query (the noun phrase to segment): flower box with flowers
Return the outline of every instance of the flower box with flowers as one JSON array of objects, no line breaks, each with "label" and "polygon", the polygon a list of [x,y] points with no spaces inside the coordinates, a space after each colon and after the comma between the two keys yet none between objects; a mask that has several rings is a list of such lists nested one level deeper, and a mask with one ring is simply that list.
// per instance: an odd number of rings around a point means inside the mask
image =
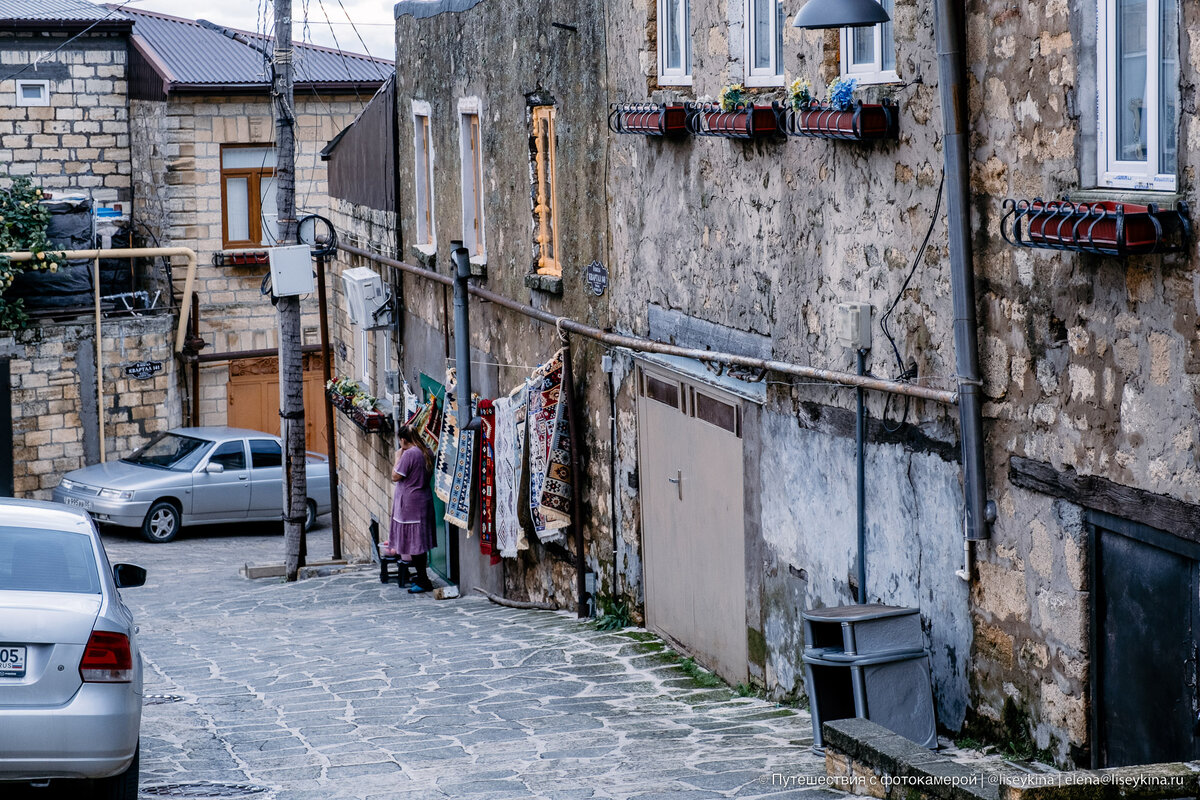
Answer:
[{"label": "flower box with flowers", "polygon": [[789,86],[789,108],[780,109],[780,124],[788,136],[856,141],[873,141],[898,138],[899,128],[898,106],[889,100],[878,104],[867,104],[851,99],[857,84],[856,79],[838,79],[828,86],[825,102],[813,99],[811,83],[805,79],[798,79]]},{"label": "flower box with flowers", "polygon": [[362,430],[369,433],[378,432],[388,427],[389,416],[377,409],[377,399],[371,396],[356,382],[347,378],[340,378],[326,383],[326,394],[331,404],[341,411]]},{"label": "flower box with flowers", "polygon": [[780,133],[778,116],[773,105],[754,105],[747,90],[738,83],[723,88],[717,103],[690,103],[685,105],[687,130],[698,136],[745,139],[749,140],[778,137]]}]

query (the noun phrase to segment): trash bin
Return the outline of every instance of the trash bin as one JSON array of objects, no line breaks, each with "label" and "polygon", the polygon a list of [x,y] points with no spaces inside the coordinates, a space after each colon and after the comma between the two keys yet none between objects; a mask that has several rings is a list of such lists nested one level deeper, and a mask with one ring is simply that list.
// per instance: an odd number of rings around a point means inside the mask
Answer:
[{"label": "trash bin", "polygon": [[872,604],[837,607],[810,611],[803,614],[806,646],[803,654],[814,730],[814,749],[823,753],[821,726],[826,721],[855,717],[866,718],[930,749],[937,746],[936,723],[931,684],[929,659],[917,609]]}]

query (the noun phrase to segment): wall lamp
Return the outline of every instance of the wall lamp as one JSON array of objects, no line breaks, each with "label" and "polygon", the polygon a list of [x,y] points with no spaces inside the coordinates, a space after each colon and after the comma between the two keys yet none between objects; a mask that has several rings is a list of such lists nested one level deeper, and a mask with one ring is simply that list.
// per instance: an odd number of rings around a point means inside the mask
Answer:
[{"label": "wall lamp", "polygon": [[810,0],[794,17],[793,27],[806,29],[816,29],[872,26],[890,21],[890,17],[877,0]]}]

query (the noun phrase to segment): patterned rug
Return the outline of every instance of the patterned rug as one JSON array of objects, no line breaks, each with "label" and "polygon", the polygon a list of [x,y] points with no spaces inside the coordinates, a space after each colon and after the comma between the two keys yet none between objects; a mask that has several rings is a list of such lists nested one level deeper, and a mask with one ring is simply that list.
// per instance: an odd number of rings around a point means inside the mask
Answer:
[{"label": "patterned rug", "polygon": [[523,476],[522,466],[527,388],[523,385],[509,395],[494,401],[495,420],[496,504],[496,547],[502,557],[515,558],[524,538],[518,511],[519,487]]},{"label": "patterned rug", "polygon": [[478,487],[480,522],[480,550],[482,554],[491,556],[491,564],[499,563],[500,559],[499,551],[495,544],[496,524],[495,513],[496,507],[495,484],[496,473],[495,446],[496,422],[494,401],[484,399],[479,401],[480,435],[480,453]]},{"label": "patterned rug", "polygon": [[[475,475],[478,441],[479,437],[476,431],[459,429],[455,465],[445,517],[445,521],[462,529],[470,536],[473,519],[475,491]],[[463,416],[468,420],[476,413],[476,400],[473,396],[471,413]]]},{"label": "patterned rug", "polygon": [[571,387],[566,387],[559,392],[546,476],[539,500],[539,508],[548,529],[557,529],[569,526],[571,521],[571,449],[568,393]]},{"label": "patterned rug", "polygon": [[447,387],[446,398],[446,407],[440,432],[435,470],[435,482],[434,489],[436,496],[444,502],[449,501],[457,458],[458,443],[457,414],[455,397],[452,384]]},{"label": "patterned rug", "polygon": [[529,437],[529,508],[534,531],[540,540],[547,541],[559,538],[564,524],[553,525],[543,514],[541,500],[551,464],[551,452],[556,430],[563,369],[561,352],[533,373],[530,391],[527,429]]},{"label": "patterned rug", "polygon": [[443,421],[442,402],[436,394],[430,393],[427,399],[426,410],[420,426],[417,430],[423,442],[432,452],[437,453],[440,445],[440,438]]}]

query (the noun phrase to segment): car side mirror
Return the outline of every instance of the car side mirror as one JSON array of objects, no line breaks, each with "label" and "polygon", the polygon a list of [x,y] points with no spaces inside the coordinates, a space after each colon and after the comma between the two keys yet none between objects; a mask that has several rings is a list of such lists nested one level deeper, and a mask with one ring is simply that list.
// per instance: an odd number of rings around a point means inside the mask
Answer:
[{"label": "car side mirror", "polygon": [[139,587],[145,584],[147,576],[147,572],[143,567],[125,563],[119,563],[113,566],[113,574],[115,582],[118,588],[124,588]]},{"label": "car side mirror", "polygon": [[206,472],[212,474],[219,474],[224,472],[224,468],[222,464],[210,462],[206,467]]}]

